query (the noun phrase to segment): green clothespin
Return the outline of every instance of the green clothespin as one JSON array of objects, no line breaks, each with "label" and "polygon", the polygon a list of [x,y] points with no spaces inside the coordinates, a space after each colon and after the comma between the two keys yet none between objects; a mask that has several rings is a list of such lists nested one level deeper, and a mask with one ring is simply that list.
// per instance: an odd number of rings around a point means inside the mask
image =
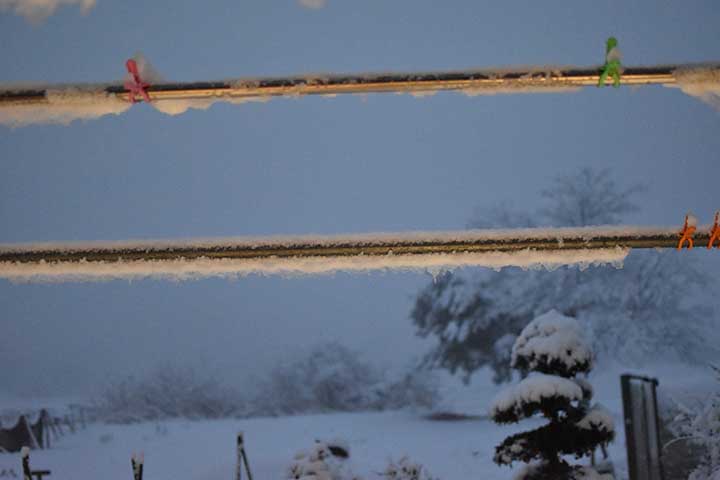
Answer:
[{"label": "green clothespin", "polygon": [[597,85],[598,87],[605,86],[607,77],[612,77],[613,81],[613,87],[618,88],[620,85],[621,72],[622,68],[621,61],[621,55],[619,49],[617,48],[618,42],[615,37],[608,37],[606,44],[606,52],[605,63]]}]

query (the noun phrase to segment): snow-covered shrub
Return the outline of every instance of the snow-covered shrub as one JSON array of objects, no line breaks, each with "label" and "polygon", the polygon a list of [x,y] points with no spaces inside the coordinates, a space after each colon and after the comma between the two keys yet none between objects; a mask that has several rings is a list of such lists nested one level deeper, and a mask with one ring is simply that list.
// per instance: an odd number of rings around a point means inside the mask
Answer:
[{"label": "snow-covered shrub", "polygon": [[378,392],[377,409],[384,410],[393,410],[405,408],[430,409],[436,405],[440,400],[440,395],[436,380],[432,373],[425,369],[411,368],[409,371],[401,375],[399,379],[387,381],[380,387]]},{"label": "snow-covered shrub", "polygon": [[350,453],[349,447],[343,440],[324,441],[317,441],[310,451],[302,451],[296,454],[293,463],[288,467],[286,479],[291,480],[360,480],[360,478],[351,473],[350,469],[345,463]]},{"label": "snow-covered shrub", "polygon": [[585,381],[574,377],[580,373],[588,373],[592,367],[592,353],[583,338],[576,321],[553,310],[535,319],[523,329],[512,348],[511,363],[513,368],[533,373],[518,384],[498,393],[488,411],[496,423],[515,423],[539,414],[549,420],[548,424],[534,430],[511,435],[497,446],[494,461],[501,465],[512,465],[515,460],[529,464],[516,476],[516,480],[574,480],[600,478],[591,468],[570,465],[561,457],[569,455],[579,458],[589,455],[599,446],[604,446],[614,439],[614,424],[611,415],[598,406],[588,407],[593,388]]},{"label": "snow-covered shrub", "polygon": [[108,423],[129,423],[177,418],[203,419],[208,418],[221,418],[237,415],[245,408],[245,402],[239,393],[223,385],[213,378],[198,374],[192,370],[171,368],[167,367],[156,371],[142,378],[129,377],[111,384],[103,391],[97,402],[97,407],[100,417]]},{"label": "snow-covered shrub", "polygon": [[[678,402],[677,407],[680,412],[673,421],[672,428],[679,435],[674,441],[687,441],[700,447],[702,453],[699,464],[689,475],[688,480],[720,480],[720,389],[702,403],[691,407]],[[720,382],[720,371],[719,367],[713,367],[717,374],[718,379]]]},{"label": "snow-covered shrub", "polygon": [[253,415],[282,415],[308,413],[397,409],[408,407],[430,408],[438,400],[439,395],[429,372],[413,369],[405,373],[398,379],[388,379],[375,367],[361,358],[359,354],[336,342],[318,344],[301,356],[272,370],[267,379],[261,383],[260,390],[254,402]]},{"label": "snow-covered shrub", "polygon": [[382,474],[383,477],[388,480],[436,480],[436,478],[432,476],[422,464],[414,462],[407,457],[402,457],[399,461],[395,462],[391,460]]},{"label": "snow-covered shrub", "polygon": [[381,379],[380,373],[368,363],[364,362],[357,353],[335,342],[318,344],[300,358],[275,368],[261,385],[259,393],[254,403],[258,414],[280,415],[319,412],[368,410],[377,403],[377,389]]}]

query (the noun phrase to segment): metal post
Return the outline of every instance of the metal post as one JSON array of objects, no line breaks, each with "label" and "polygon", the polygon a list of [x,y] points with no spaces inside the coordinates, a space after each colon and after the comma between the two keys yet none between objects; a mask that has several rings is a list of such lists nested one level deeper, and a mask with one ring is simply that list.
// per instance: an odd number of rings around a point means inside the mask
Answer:
[{"label": "metal post", "polygon": [[[656,388],[658,381],[652,378],[632,375],[621,375],[621,384],[625,424],[626,444],[628,460],[628,468],[630,480],[663,480],[663,473],[659,435],[659,417],[657,409]],[[637,406],[639,402],[642,408],[638,411]],[[655,425],[652,429],[650,422]]]}]

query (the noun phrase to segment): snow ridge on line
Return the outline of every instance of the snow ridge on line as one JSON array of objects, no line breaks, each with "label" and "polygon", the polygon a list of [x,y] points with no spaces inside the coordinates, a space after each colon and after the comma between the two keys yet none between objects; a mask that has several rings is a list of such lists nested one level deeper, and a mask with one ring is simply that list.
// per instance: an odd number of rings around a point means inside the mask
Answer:
[{"label": "snow ridge on line", "polygon": [[47,282],[155,278],[178,280],[188,280],[209,277],[235,278],[254,274],[262,275],[298,276],[350,272],[389,271],[394,270],[438,273],[449,269],[480,266],[498,269],[510,266],[525,268],[557,268],[563,265],[575,265],[582,269],[594,265],[610,264],[620,267],[629,250],[620,248],[550,251],[524,250],[510,253],[503,252],[408,255],[370,255],[327,257],[295,257],[285,258],[273,257],[257,259],[214,259],[204,258],[156,261],[152,260],[106,262],[53,263],[41,261],[32,263],[0,262],[0,277],[15,281],[42,281]]},{"label": "snow ridge on line", "polygon": [[[224,248],[245,247],[250,248],[279,247],[292,248],[297,246],[305,248],[309,246],[328,247],[343,245],[369,246],[388,244],[426,244],[436,242],[518,241],[531,240],[546,240],[560,242],[576,238],[587,242],[597,238],[612,238],[650,236],[666,237],[676,239],[680,228],[631,226],[600,226],[548,228],[494,229],[477,229],[453,231],[425,231],[327,235],[282,235],[262,237],[235,237],[201,238],[181,240],[164,240],[158,239],[136,240],[74,242],[34,242],[19,244],[0,244],[0,252],[26,252],[36,250],[49,250],[66,252],[82,250],[114,249],[165,250],[184,248]],[[709,226],[699,228],[698,233],[702,232],[703,228],[709,230]]]}]

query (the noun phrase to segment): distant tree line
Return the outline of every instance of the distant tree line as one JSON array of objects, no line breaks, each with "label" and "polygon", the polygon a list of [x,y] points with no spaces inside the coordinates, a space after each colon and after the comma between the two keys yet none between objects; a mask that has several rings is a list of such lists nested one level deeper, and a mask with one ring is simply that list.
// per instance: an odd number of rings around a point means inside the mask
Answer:
[{"label": "distant tree line", "polygon": [[130,377],[110,383],[95,402],[101,419],[111,423],[132,423],[177,418],[200,419],[293,415],[298,414],[381,410],[411,408],[430,408],[438,401],[439,395],[430,373],[424,370],[411,369],[396,378],[385,375],[354,351],[336,342],[317,344],[291,361],[277,366],[256,385],[229,385],[212,376],[189,369],[166,367],[139,377]]}]

